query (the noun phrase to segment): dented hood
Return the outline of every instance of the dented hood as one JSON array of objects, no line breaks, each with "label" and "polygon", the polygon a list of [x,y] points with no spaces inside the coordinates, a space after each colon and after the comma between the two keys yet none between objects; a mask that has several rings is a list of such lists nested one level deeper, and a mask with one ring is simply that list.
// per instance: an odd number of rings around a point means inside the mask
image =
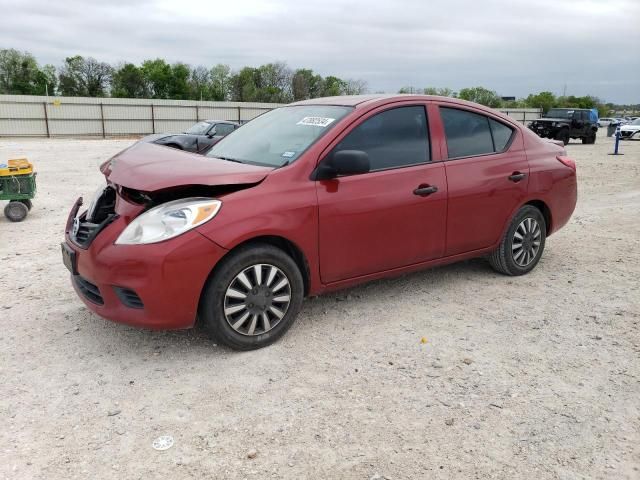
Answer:
[{"label": "dented hood", "polygon": [[137,143],[116,155],[102,165],[100,169],[110,183],[137,190],[149,192],[186,185],[206,185],[210,186],[248,184],[258,183],[266,177],[273,168],[238,163],[190,153],[167,147],[146,143]]}]

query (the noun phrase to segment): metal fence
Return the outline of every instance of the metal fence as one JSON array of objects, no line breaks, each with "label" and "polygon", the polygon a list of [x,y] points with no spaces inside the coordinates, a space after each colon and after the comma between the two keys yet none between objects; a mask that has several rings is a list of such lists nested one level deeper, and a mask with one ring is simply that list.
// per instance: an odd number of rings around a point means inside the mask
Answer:
[{"label": "metal fence", "polygon": [[[5,95],[0,95],[0,137],[11,137],[30,136],[34,137],[91,136],[104,138],[122,136],[140,136],[154,133],[181,132],[198,121],[207,119],[230,120],[242,123],[281,105],[270,103],[217,102],[168,100],[68,97],[56,97]],[[504,109],[503,112],[524,123],[541,117],[541,109]]]},{"label": "metal fence", "polygon": [[198,121],[209,119],[237,121],[243,123],[280,105],[266,103],[218,102],[132,99],[68,97],[48,97],[0,95],[0,137],[32,136],[39,137],[84,136],[110,137],[119,136],[137,136],[155,133],[183,131]]}]

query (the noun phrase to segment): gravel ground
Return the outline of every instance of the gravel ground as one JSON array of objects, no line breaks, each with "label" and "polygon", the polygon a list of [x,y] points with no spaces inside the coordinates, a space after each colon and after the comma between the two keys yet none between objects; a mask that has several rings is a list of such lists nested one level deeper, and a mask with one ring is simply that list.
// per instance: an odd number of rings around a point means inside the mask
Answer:
[{"label": "gravel ground", "polygon": [[[103,180],[97,168],[103,160],[130,144],[132,140],[0,140],[0,160],[26,154],[38,167],[39,192],[27,221],[15,225],[0,217],[0,352],[0,478],[22,479],[281,478],[379,478],[640,479],[640,142],[622,143],[623,156],[611,157],[612,140],[600,138],[596,145],[569,144],[568,151],[578,162],[580,200],[571,223],[549,239],[542,261],[531,274],[516,279],[498,275],[481,259],[365,285],[348,291],[307,300],[296,324],[278,344],[255,352],[238,353],[214,345],[200,331],[150,332],[108,322],[91,314],[74,295],[58,247],[68,212],[77,195],[89,195]],[[152,449],[153,440],[162,435],[172,435],[176,443],[165,452]]]}]

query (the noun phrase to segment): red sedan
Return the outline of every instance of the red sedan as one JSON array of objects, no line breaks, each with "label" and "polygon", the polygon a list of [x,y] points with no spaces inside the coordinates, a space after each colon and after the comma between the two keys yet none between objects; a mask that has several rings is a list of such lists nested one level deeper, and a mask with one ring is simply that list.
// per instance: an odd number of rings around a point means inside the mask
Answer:
[{"label": "red sedan", "polygon": [[265,113],[224,138],[205,157],[147,143],[135,144],[101,166],[108,183],[99,189],[86,211],[78,214],[83,199],[79,199],[69,217],[62,252],[76,291],[89,308],[104,318],[137,326],[163,329],[192,327],[198,318],[217,341],[236,349],[253,349],[268,345],[285,333],[298,315],[303,297],[473,257],[486,256],[494,269],[509,276],[529,273],[541,258],[547,237],[565,225],[574,210],[577,197],[576,165],[559,145],[540,138],[509,117],[479,105],[451,98],[395,95],[323,98],[300,102]]}]

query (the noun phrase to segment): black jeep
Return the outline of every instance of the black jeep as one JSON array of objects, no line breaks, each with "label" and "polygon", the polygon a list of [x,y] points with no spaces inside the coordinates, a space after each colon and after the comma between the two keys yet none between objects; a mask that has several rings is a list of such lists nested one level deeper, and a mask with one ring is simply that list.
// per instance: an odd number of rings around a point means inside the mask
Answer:
[{"label": "black jeep", "polygon": [[595,112],[588,109],[576,109],[554,108],[548,111],[543,117],[532,122],[529,128],[535,132],[539,137],[561,140],[566,145],[572,137],[575,139],[580,138],[583,144],[591,144],[595,143],[598,126],[597,124],[598,120]]}]

